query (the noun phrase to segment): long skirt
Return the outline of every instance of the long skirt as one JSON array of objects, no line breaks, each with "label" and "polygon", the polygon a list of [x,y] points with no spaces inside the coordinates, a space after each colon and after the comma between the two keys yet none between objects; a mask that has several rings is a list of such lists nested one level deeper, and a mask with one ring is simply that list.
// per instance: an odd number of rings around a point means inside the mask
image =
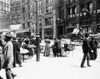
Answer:
[{"label": "long skirt", "polygon": [[49,56],[50,54],[50,48],[49,44],[46,44],[45,47],[44,56]]}]

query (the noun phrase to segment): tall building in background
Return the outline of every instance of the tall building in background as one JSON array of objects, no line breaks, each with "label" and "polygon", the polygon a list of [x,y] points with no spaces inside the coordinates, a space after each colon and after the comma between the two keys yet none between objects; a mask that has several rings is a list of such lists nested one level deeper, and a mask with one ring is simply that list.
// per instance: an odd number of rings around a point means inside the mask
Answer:
[{"label": "tall building in background", "polygon": [[10,0],[0,0],[0,29],[9,29],[10,21],[10,16],[9,18],[10,12]]},{"label": "tall building in background", "polygon": [[[38,21],[39,28],[40,32],[40,36],[43,38],[48,36],[53,37],[53,35],[56,35],[55,29],[56,31],[55,27],[56,29],[56,23],[53,21],[57,20],[55,19],[56,13],[56,8],[58,0],[38,0],[37,3],[37,7]],[[36,27],[36,4],[35,0],[21,0],[21,13],[22,23],[23,29],[27,29],[28,31],[28,28],[31,32],[35,32],[36,30],[35,31]]]},{"label": "tall building in background", "polygon": [[56,8],[58,4],[58,0],[38,0],[38,12],[39,22],[40,32],[40,36],[43,38],[45,38],[49,36],[51,38],[56,37],[56,17],[57,19],[56,15],[57,17],[57,12]]},{"label": "tall building in background", "polygon": [[11,6],[10,17],[11,23],[10,24],[12,25],[21,24],[21,6],[20,2],[22,1],[18,0],[11,0],[10,4]]},{"label": "tall building in background", "polygon": [[83,32],[87,32],[91,33],[91,32],[95,33],[100,32],[100,18],[99,20],[100,16],[100,7],[99,3],[100,5],[100,0],[69,0],[67,4],[66,3],[67,7],[66,10],[67,8],[67,26],[69,26],[65,28],[69,29],[66,31],[69,32],[71,31],[71,28],[78,28],[83,30]]},{"label": "tall building in background", "polygon": [[21,22],[21,0],[11,0],[10,3],[11,6],[10,11],[10,29],[13,30],[21,30],[22,29]]},{"label": "tall building in background", "polygon": [[35,5],[35,1],[33,0],[21,0],[21,20],[22,28],[25,30],[29,31],[33,34],[35,31],[35,9],[36,11]]}]

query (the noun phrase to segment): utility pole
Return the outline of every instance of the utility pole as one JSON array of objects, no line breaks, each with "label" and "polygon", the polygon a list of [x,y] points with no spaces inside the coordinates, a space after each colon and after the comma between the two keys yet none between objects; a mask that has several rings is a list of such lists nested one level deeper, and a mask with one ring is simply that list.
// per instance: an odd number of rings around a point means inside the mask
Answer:
[{"label": "utility pole", "polygon": [[56,12],[57,11],[53,10],[53,38],[57,37],[56,36]]},{"label": "utility pole", "polygon": [[39,44],[40,40],[39,37],[40,37],[39,33],[39,29],[38,18],[38,0],[34,1],[36,2],[36,60],[37,62],[40,61],[40,52],[39,48],[40,48]]}]

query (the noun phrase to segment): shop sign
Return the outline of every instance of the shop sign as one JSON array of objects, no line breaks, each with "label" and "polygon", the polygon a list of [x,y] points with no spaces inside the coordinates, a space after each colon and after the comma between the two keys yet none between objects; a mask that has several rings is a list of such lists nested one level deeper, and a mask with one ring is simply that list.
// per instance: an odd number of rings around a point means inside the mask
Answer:
[{"label": "shop sign", "polygon": [[100,9],[97,9],[97,13],[96,10],[93,10],[93,14],[100,13]]}]

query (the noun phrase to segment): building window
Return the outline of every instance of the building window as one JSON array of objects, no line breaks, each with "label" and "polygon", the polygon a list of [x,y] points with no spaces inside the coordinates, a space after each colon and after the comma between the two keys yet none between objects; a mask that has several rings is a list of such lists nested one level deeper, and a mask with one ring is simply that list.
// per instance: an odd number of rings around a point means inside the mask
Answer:
[{"label": "building window", "polygon": [[42,1],[40,0],[38,3],[38,7],[41,7],[42,5]]},{"label": "building window", "polygon": [[24,1],[26,0],[22,0],[22,3],[26,2]]},{"label": "building window", "polygon": [[75,14],[75,10],[76,6],[72,7],[72,14]]},{"label": "building window", "polygon": [[100,0],[97,0],[97,9],[100,9]]},{"label": "building window", "polygon": [[22,13],[26,12],[25,11],[25,7],[22,7]]},{"label": "building window", "polygon": [[28,5],[28,9],[30,12],[30,5]]},{"label": "building window", "polygon": [[63,20],[64,18],[64,10],[60,10],[59,14],[60,12],[59,17],[59,18]]},{"label": "building window", "polygon": [[17,8],[16,6],[16,10],[20,10],[20,9],[19,5]]},{"label": "building window", "polygon": [[27,17],[27,14],[24,13],[23,16],[24,21]]},{"label": "building window", "polygon": [[46,18],[45,21],[45,25],[52,25],[53,23],[53,18],[52,17],[50,18]]},{"label": "building window", "polygon": [[17,13],[20,14],[20,10],[18,10]]},{"label": "building window", "polygon": [[60,5],[63,6],[64,4],[64,0],[60,0]]},{"label": "building window", "polygon": [[29,21],[27,24],[29,29],[31,26]]},{"label": "building window", "polygon": [[68,15],[70,15],[70,8],[68,8]]},{"label": "building window", "polygon": [[54,0],[46,0],[46,4],[51,4],[53,1]]},{"label": "building window", "polygon": [[70,0],[71,4],[73,1],[74,0]]},{"label": "building window", "polygon": [[23,23],[23,29],[25,29],[25,23]]},{"label": "building window", "polygon": [[33,7],[34,6],[30,5],[30,9],[32,12]]},{"label": "building window", "polygon": [[21,18],[19,14],[18,17],[19,21]]},{"label": "building window", "polygon": [[48,6],[47,8],[46,6],[46,13],[48,14],[53,12],[53,7],[52,6]]},{"label": "building window", "polygon": [[32,19],[32,13],[28,13],[28,18],[31,19]]},{"label": "building window", "polygon": [[41,15],[42,14],[42,10],[40,8],[38,11],[38,15]]}]

